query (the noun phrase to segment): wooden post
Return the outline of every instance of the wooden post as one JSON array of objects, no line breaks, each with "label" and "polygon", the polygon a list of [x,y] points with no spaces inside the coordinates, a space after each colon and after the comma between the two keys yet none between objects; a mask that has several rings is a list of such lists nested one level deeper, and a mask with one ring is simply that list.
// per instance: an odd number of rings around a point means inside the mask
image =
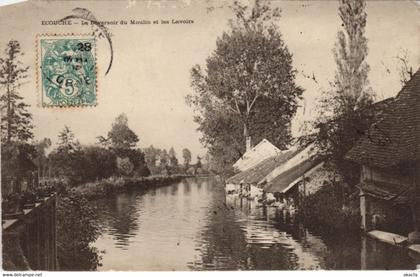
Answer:
[{"label": "wooden post", "polygon": [[368,225],[367,220],[367,209],[366,196],[362,189],[360,189],[359,198],[360,196],[360,204],[361,222],[361,228],[363,231],[367,231],[368,227],[366,226]]},{"label": "wooden post", "polygon": [[304,192],[303,207],[303,213],[306,217],[306,203],[307,191],[306,184],[306,180],[304,180]]},{"label": "wooden post", "polygon": [[361,250],[361,270],[366,270],[367,268],[368,251],[367,250],[367,238],[364,236],[362,236],[362,242],[361,240],[362,245]]}]

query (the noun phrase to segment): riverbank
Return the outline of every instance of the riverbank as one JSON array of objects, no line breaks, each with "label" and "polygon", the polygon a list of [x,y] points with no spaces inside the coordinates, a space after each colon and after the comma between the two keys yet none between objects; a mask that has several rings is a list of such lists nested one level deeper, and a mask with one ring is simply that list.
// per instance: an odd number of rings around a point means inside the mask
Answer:
[{"label": "riverbank", "polygon": [[133,190],[146,190],[165,186],[170,185],[183,179],[189,177],[193,177],[188,175],[179,174],[177,175],[172,175],[168,176],[162,175],[157,176],[139,177],[112,177],[98,181],[88,183],[75,187],[74,190],[84,196],[89,200],[101,198],[111,194],[116,193]]},{"label": "riverbank", "polygon": [[[262,208],[256,201],[240,198],[236,195],[226,195],[223,186],[218,178],[191,178],[184,182],[178,182],[171,186],[143,192],[122,193],[90,202],[101,223],[101,234],[91,246],[104,251],[97,271],[150,270],[268,270],[327,269],[345,270],[376,269],[414,269],[417,263],[406,250],[395,254],[388,245],[380,243],[375,240],[349,232],[341,232],[327,235],[314,233],[302,222],[291,220],[272,208]],[[154,257],[160,257],[159,264]]]}]

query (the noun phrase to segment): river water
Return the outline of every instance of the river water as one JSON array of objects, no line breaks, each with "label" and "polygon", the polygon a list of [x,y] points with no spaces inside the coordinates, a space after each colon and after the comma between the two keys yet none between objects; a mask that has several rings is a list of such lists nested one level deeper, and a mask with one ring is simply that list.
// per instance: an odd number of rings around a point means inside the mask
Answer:
[{"label": "river water", "polygon": [[96,201],[91,203],[100,215],[102,234],[93,245],[104,253],[99,270],[148,270],[280,270],[303,269],[414,269],[419,262],[418,257],[412,257],[408,251],[381,243],[357,234],[346,234],[334,236],[324,236],[311,232],[301,224],[286,217],[274,208],[257,207],[255,202],[241,199],[233,195],[225,195],[223,184],[215,178],[191,178],[178,183],[146,192],[132,192],[119,194],[106,199]]}]

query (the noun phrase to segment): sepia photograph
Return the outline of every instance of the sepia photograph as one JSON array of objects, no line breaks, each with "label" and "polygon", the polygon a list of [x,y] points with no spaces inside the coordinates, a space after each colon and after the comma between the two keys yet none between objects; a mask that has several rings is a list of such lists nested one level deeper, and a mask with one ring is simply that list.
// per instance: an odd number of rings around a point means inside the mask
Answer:
[{"label": "sepia photograph", "polygon": [[322,0],[1,0],[0,7],[1,215],[1,269],[3,276],[23,277],[16,272],[62,272],[241,271],[345,271],[388,270],[410,272],[420,267],[420,1]]}]

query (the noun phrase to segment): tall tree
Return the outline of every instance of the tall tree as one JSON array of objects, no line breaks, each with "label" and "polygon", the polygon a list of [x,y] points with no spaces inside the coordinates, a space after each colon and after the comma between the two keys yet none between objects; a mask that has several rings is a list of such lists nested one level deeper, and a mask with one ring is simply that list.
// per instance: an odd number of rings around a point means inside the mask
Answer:
[{"label": "tall tree", "polygon": [[139,140],[137,135],[128,127],[128,119],[126,115],[122,112],[115,120],[110,131],[108,133],[108,138],[111,142],[111,146],[114,148],[124,148],[122,149],[134,148]]},{"label": "tall tree", "polygon": [[368,50],[365,34],[367,15],[365,11],[366,4],[364,0],[340,0],[338,13],[342,23],[342,29],[338,32],[336,45],[333,51],[337,67],[335,78],[330,91],[325,94],[319,107],[320,114],[316,121],[316,126],[319,130],[316,140],[321,153],[327,157],[347,183],[354,184],[359,180],[359,167],[344,159],[344,155],[351,149],[356,142],[367,130],[374,118],[373,99],[374,95],[369,85],[368,78],[369,67],[366,61]]},{"label": "tall tree", "polygon": [[13,40],[8,43],[4,52],[4,56],[0,58],[0,85],[2,92],[0,97],[1,117],[2,117],[1,126],[2,142],[7,143],[14,141],[18,141],[25,142],[33,138],[32,127],[32,116],[27,110],[28,105],[23,102],[23,97],[19,95],[19,90],[28,76],[27,73],[29,67],[22,66],[20,59],[24,54],[21,49],[19,42]]},{"label": "tall tree", "polygon": [[86,177],[85,174],[86,160],[83,154],[82,148],[79,142],[75,137],[74,133],[70,129],[68,126],[65,126],[58,136],[58,147],[50,153],[49,158],[49,163],[51,167],[51,172],[54,176],[59,177],[63,177],[72,185],[79,184],[84,181]]},{"label": "tall tree", "polygon": [[167,164],[168,166],[169,160],[169,156],[167,151],[165,150],[167,149],[163,149],[162,153],[161,151],[160,160],[160,165],[162,168],[166,168]]},{"label": "tall tree", "polygon": [[65,125],[62,131],[59,133],[58,138],[58,151],[62,151],[68,153],[72,153],[81,149],[79,148],[81,147],[79,142],[75,137],[74,133],[71,131],[69,127]]},{"label": "tall tree", "polygon": [[178,160],[176,156],[176,153],[173,147],[171,147],[168,153],[170,161],[171,166],[173,167],[177,167],[178,165]]},{"label": "tall tree", "polygon": [[[122,165],[127,166],[126,159],[127,157],[133,166],[133,170],[125,171],[131,174],[142,176],[151,174],[146,164],[145,157],[144,153],[140,149],[136,148],[137,143],[139,139],[137,135],[128,125],[128,117],[123,113],[117,117],[112,125],[111,130],[107,133],[107,138],[101,137],[103,136],[98,137],[99,143],[101,145],[107,149],[111,149],[115,156],[120,159]],[[127,169],[131,168],[128,165]]]},{"label": "tall tree", "polygon": [[197,155],[196,160],[197,158],[196,167],[197,168],[202,168],[202,164],[201,160],[202,158],[201,157]]},{"label": "tall tree", "polygon": [[145,160],[147,164],[151,169],[155,167],[156,167],[156,163],[159,149],[154,148],[153,144],[149,146],[151,147],[145,148],[143,150],[145,156]]},{"label": "tall tree", "polygon": [[2,196],[5,196],[10,193],[15,192],[21,192],[21,183],[22,179],[31,180],[30,176],[32,172],[36,170],[36,166],[34,162],[36,159],[37,155],[35,147],[32,144],[20,142],[13,142],[2,144],[1,151],[1,162],[2,192]]},{"label": "tall tree", "polygon": [[86,181],[94,181],[92,180],[107,178],[116,174],[118,169],[116,154],[112,151],[98,146],[86,146],[82,148],[84,157],[86,164],[84,167],[85,177]]},{"label": "tall tree", "polygon": [[184,162],[184,166],[186,170],[187,170],[190,164],[192,156],[191,152],[188,148],[184,148],[182,151],[183,158]]},{"label": "tall tree", "polygon": [[27,109],[29,105],[25,104],[19,90],[27,77],[27,72],[29,68],[22,65],[21,59],[24,54],[21,49],[19,42],[11,40],[7,45],[2,56],[0,56],[0,99],[1,121],[1,164],[2,186],[2,195],[5,196],[9,193],[13,192],[19,192],[21,189],[20,184],[22,178],[29,176],[31,171],[35,170],[34,160],[36,155],[36,151],[33,145],[28,142],[33,138],[32,127],[32,116]]},{"label": "tall tree", "polygon": [[302,96],[302,89],[295,84],[295,71],[292,66],[292,56],[287,48],[275,23],[280,16],[280,9],[270,9],[267,3],[257,0],[251,9],[236,2],[232,5],[236,20],[231,21],[230,31],[224,33],[216,40],[216,49],[206,61],[206,66],[204,70],[198,65],[194,66],[191,71],[192,85],[195,93],[187,97],[187,102],[194,107],[197,113],[195,120],[199,125],[198,130],[203,134],[202,141],[212,155],[216,156],[222,149],[234,157],[225,157],[231,161],[240,157],[245,150],[245,142],[248,137],[252,137],[254,141],[266,138],[283,148],[291,141],[290,122],[297,109],[297,100]]},{"label": "tall tree", "polygon": [[336,91],[343,95],[344,102],[352,109],[356,108],[366,97],[370,98],[368,77],[369,67],[365,60],[368,52],[367,41],[365,36],[365,32],[367,17],[365,10],[366,5],[365,0],[340,0],[339,11],[339,16],[342,22],[343,29],[338,32],[336,45],[334,51],[334,55],[337,66],[335,81]]},{"label": "tall tree", "polygon": [[173,147],[170,148],[168,153],[170,157],[176,157],[176,153]]},{"label": "tall tree", "polygon": [[51,145],[52,144],[50,139],[48,138],[44,138],[44,139],[35,143],[35,147],[37,155],[35,162],[37,166],[38,170],[38,178],[45,176],[45,175],[47,168],[47,156],[46,151]]}]

